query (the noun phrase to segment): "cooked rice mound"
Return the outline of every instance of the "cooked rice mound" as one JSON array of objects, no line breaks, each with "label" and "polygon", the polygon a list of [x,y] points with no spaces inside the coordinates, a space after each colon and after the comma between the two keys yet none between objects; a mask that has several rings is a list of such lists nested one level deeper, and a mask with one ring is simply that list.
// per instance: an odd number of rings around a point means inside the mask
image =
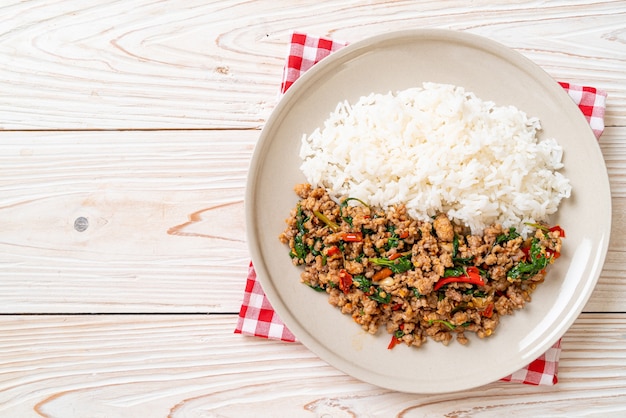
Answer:
[{"label": "cooked rice mound", "polygon": [[301,169],[310,184],[326,188],[335,201],[342,196],[354,197],[385,210],[402,203],[411,217],[425,222],[439,213],[445,213],[452,221],[469,227],[472,233],[480,235],[487,226],[497,223],[506,229],[513,226],[524,238],[535,230],[526,224],[547,220],[557,209],[561,200],[570,196],[571,188],[569,182],[558,170],[562,168],[562,147],[552,138],[539,140],[540,122],[512,106],[497,106],[492,102],[482,100],[461,87],[425,82],[421,87],[385,94],[371,94],[352,104],[341,101],[320,129],[303,136],[300,155],[303,161]]}]

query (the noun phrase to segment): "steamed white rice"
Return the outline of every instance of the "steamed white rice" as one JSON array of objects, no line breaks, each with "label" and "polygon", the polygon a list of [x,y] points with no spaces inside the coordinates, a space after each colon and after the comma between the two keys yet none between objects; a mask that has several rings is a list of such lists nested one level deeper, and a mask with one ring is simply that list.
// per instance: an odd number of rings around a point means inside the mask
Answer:
[{"label": "steamed white rice", "polygon": [[303,137],[300,153],[302,160],[301,170],[312,185],[325,187],[334,198],[356,197],[372,205],[385,208],[404,202],[411,217],[424,221],[441,212],[447,213],[450,218],[471,228],[473,234],[481,234],[486,226],[498,222],[505,228],[514,227],[526,236],[533,229],[524,224],[545,220],[556,211],[561,200],[570,196],[571,188],[568,180],[558,171],[562,166],[562,149],[553,138],[538,140],[537,134],[541,129],[539,120],[528,116],[513,106],[497,106],[492,102],[482,100],[461,87],[425,82],[422,87],[386,94],[370,94],[354,104],[341,101],[322,127]]}]

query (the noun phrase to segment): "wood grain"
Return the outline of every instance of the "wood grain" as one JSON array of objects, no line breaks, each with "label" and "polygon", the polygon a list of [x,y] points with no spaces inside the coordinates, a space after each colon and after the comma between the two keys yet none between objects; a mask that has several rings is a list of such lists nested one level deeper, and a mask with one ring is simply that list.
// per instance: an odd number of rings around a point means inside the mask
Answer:
[{"label": "wood grain", "polygon": [[[626,2],[585,0],[370,1],[174,0],[6,0],[0,6],[0,320],[0,417],[377,417],[626,416],[626,162]],[[331,367],[298,343],[284,343],[233,334],[249,259],[245,236],[243,199],[248,166],[260,130],[275,105],[290,32],[297,30],[353,42],[378,33],[410,28],[445,28],[486,36],[522,53],[559,80],[596,86],[608,92],[605,135],[599,140],[612,185],[613,225],[609,251],[600,280],[583,313],[564,337],[558,386],[538,387],[498,382],[461,393],[424,396],[389,391],[356,380]],[[81,217],[88,222],[81,233],[73,225]]]},{"label": "wood grain", "polygon": [[356,380],[329,366],[298,343],[284,343],[232,334],[235,316],[171,315],[20,316],[0,317],[2,372],[0,376],[0,416],[85,417],[111,416],[122,417],[153,416],[184,417],[239,417],[243,416],[272,417],[328,416],[345,417],[501,416],[514,409],[524,411],[524,416],[585,416],[590,407],[607,417],[626,413],[626,315],[608,315],[582,315],[565,337],[558,386],[541,388],[509,383],[495,383],[465,392],[437,395],[416,395],[389,391]]},{"label": "wood grain", "polygon": [[248,2],[233,0],[214,2],[203,1],[101,0],[87,2],[44,0],[31,2],[3,2],[0,12],[0,79],[4,82],[0,95],[0,130],[64,129],[256,128],[263,125],[276,101],[289,35],[294,29],[353,42],[378,33],[411,28],[442,28],[464,31],[488,37],[520,52],[537,63],[558,80],[594,85],[609,92],[607,126],[626,125],[626,94],[623,87],[626,81],[626,34],[623,23],[626,18],[626,3],[619,1],[542,2],[538,1],[473,1],[470,9],[462,0],[436,2],[386,1],[299,1],[289,7],[271,0]]},{"label": "wood grain", "polygon": [[[41,132],[0,132],[0,164],[3,173],[0,179],[0,263],[1,313],[59,313],[238,312],[249,261],[243,207],[247,169],[259,130],[212,131]],[[600,142],[610,176],[613,199],[613,228],[607,261],[596,289],[585,310],[601,312],[626,312],[626,283],[622,280],[626,253],[626,178],[621,167],[626,153],[626,128],[608,128]],[[83,216],[90,222],[87,231],[79,232],[74,229],[74,220]]]},{"label": "wood grain", "polygon": [[[243,213],[243,198],[248,165],[258,131],[177,131],[137,132],[0,133],[2,175],[0,179],[0,263],[1,311],[6,313],[47,312],[235,312],[242,296],[242,287],[249,262]],[[74,229],[74,220],[83,216],[90,222],[86,231],[80,233]]]}]

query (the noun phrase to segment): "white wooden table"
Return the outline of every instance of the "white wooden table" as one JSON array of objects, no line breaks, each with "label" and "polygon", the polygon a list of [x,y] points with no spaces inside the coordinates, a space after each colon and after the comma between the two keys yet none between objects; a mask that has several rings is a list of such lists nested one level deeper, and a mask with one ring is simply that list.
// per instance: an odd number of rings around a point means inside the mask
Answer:
[{"label": "white wooden table", "polygon": [[[98,417],[385,416],[617,416],[626,414],[626,47],[626,1],[604,1],[336,1],[78,0],[6,1],[0,5],[0,417]],[[248,164],[261,128],[276,102],[287,42],[293,29],[350,41],[392,30],[418,27],[455,29],[490,37],[533,59],[558,80],[593,85],[609,92],[605,132],[600,142],[610,176],[613,199],[613,229],[607,260],[595,292],[578,320],[564,337],[558,385],[549,388],[497,383],[461,393],[425,396],[393,392],[357,381],[326,364],[298,343],[282,343],[234,334],[249,258],[245,237],[243,198]]]}]

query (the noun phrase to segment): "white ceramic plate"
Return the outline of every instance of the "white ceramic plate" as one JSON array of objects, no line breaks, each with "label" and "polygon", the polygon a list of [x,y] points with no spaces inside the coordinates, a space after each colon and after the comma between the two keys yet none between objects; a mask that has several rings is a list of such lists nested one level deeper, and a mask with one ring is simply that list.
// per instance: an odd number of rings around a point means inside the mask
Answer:
[{"label": "white ceramic plate", "polygon": [[[542,354],[565,333],[585,305],[601,272],[609,240],[611,217],[610,192],[605,165],[596,140],[583,115],[560,86],[539,67],[515,51],[487,39],[469,34],[443,30],[414,30],[386,34],[349,45],[320,62],[298,80],[281,100],[264,127],[252,159],[246,193],[246,215],[249,245],[256,272],[270,301],[284,322],[303,344],[333,366],[361,380],[383,387],[406,392],[437,393],[462,390],[493,382],[521,368]],[[329,304],[325,293],[317,293],[299,282],[301,270],[291,264],[287,248],[277,240],[290,210],[298,202],[292,187],[306,181],[299,169],[300,161],[298,155],[301,136],[320,126],[339,101],[353,101],[372,92],[384,93],[421,85],[425,81],[457,85],[499,105],[514,105],[531,116],[539,117],[546,137],[555,137],[564,149],[564,175],[570,179],[573,189],[572,197],[563,202],[553,222],[561,225],[567,233],[561,258],[550,269],[545,283],[540,286],[525,309],[503,318],[493,337],[483,340],[471,337],[469,345],[463,346],[454,341],[447,347],[432,340],[418,349],[402,345],[388,351],[389,334],[382,328],[376,336],[365,334],[351,318]]]}]

